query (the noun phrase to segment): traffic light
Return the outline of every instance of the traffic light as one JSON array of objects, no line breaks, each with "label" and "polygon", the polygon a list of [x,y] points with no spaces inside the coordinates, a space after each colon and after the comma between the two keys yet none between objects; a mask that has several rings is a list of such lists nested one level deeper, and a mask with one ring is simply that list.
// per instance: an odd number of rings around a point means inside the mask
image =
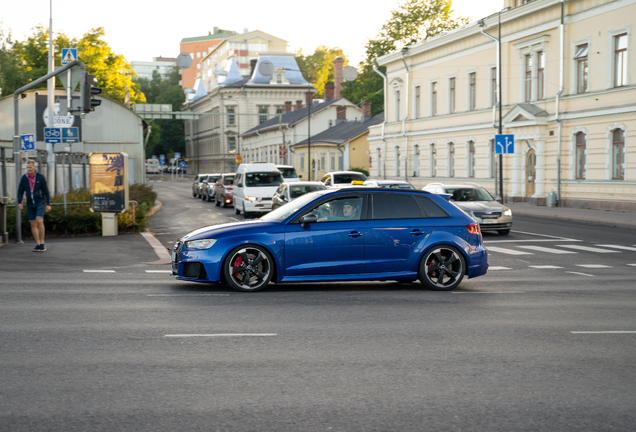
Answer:
[{"label": "traffic light", "polygon": [[81,113],[87,113],[91,111],[94,111],[95,107],[101,105],[101,100],[92,98],[93,96],[101,93],[101,88],[94,87],[95,84],[97,84],[97,80],[94,75],[86,73],[84,77],[85,81],[84,86],[84,92],[83,96]]}]

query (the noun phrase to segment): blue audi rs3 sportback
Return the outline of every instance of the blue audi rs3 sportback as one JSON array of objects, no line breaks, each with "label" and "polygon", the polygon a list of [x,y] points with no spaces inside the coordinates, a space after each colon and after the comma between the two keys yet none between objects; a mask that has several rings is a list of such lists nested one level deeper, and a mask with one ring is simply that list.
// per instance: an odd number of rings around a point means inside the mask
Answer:
[{"label": "blue audi rs3 sportback", "polygon": [[488,270],[487,252],[483,245],[479,225],[456,206],[437,194],[414,190],[360,187],[340,188],[306,194],[256,220],[209,226],[195,230],[177,241],[172,252],[172,272],[179,280],[207,283],[225,283],[238,291],[257,291],[267,286],[270,281],[278,283],[357,281],[419,281],[432,290],[450,290],[456,288],[465,276],[469,278],[484,275]]}]

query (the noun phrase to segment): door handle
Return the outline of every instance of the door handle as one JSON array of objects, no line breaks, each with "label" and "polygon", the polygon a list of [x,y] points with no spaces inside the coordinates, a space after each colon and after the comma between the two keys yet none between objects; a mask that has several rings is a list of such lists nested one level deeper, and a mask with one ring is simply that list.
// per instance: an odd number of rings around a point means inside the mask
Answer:
[{"label": "door handle", "polygon": [[418,229],[415,229],[411,231],[410,234],[415,236],[419,236],[424,234],[424,232]]},{"label": "door handle", "polygon": [[349,237],[356,238],[362,236],[362,233],[361,233],[357,231],[351,231],[348,235]]}]

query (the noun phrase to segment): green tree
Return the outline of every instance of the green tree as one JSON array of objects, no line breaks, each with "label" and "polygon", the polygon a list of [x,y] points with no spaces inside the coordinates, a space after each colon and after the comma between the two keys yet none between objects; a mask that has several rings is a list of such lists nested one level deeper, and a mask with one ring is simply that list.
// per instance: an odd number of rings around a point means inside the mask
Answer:
[{"label": "green tree", "polygon": [[339,56],[343,58],[345,66],[349,63],[341,48],[329,48],[325,46],[319,46],[313,54],[305,56],[300,49],[296,54],[295,58],[300,69],[305,72],[304,76],[314,85],[317,90],[314,96],[317,98],[324,98],[324,88],[326,84],[334,81],[334,69],[333,60]]},{"label": "green tree", "polygon": [[[373,60],[386,54],[427,39],[466,24],[469,20],[465,18],[451,18],[452,9],[452,0],[407,0],[391,13],[391,17],[382,27],[378,35],[373,39],[368,40],[365,46],[365,59],[359,64],[360,74],[357,80],[343,84],[342,96],[356,103],[362,100],[372,101],[372,114],[374,115],[384,110],[383,79],[373,71]],[[387,70],[382,66],[380,69],[384,74]]]},{"label": "green tree", "polygon": [[10,31],[5,37],[4,30],[0,26],[0,97],[4,97],[13,94],[13,92],[21,87],[28,82],[26,78],[26,74],[21,65],[19,54],[12,49],[14,42],[12,41]]}]

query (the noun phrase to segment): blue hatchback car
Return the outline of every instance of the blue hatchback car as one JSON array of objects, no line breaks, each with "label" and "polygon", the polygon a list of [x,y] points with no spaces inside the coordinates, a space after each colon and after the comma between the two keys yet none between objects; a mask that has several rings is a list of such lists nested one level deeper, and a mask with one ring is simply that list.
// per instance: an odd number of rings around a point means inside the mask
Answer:
[{"label": "blue hatchback car", "polygon": [[423,191],[361,187],[341,189],[319,191],[304,195],[256,220],[210,226],[195,230],[177,241],[172,252],[172,272],[180,280],[208,283],[225,283],[238,291],[258,291],[272,281],[279,283],[357,281],[419,281],[432,290],[450,290],[456,288],[465,276],[469,278],[484,275],[488,270],[487,252],[483,245],[479,225],[462,211],[439,195]]}]

